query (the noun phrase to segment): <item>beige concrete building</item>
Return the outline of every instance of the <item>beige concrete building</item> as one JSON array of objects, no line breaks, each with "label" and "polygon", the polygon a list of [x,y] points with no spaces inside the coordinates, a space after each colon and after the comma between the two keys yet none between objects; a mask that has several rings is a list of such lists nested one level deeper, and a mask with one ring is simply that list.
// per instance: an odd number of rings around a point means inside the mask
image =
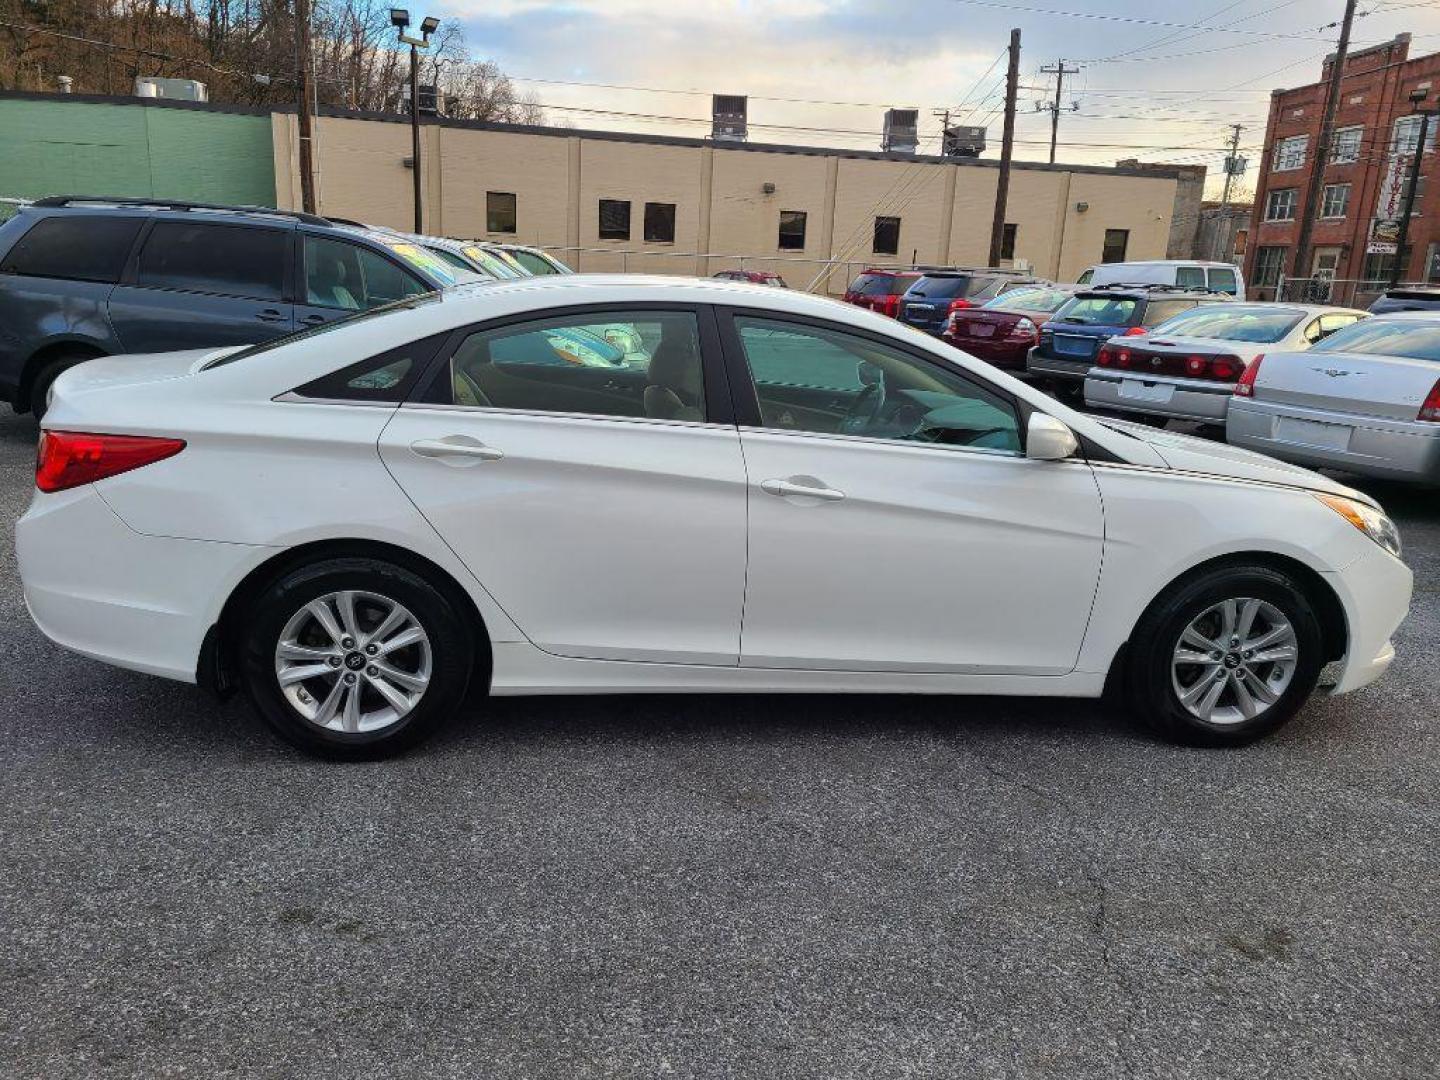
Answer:
[{"label": "beige concrete building", "polygon": [[[578,269],[706,274],[740,265],[778,271],[796,288],[821,278],[821,287],[838,293],[863,265],[986,264],[998,171],[993,161],[519,126],[441,120],[424,124],[422,137],[427,233],[544,245]],[[1006,221],[1013,226],[1013,259],[1026,261],[1041,275],[1067,282],[1103,258],[1165,258],[1177,216],[1185,219],[1192,187],[1179,169],[1015,164]],[[319,212],[407,229],[413,225],[410,129],[402,117],[327,113],[317,123]],[[275,112],[272,116],[277,206],[300,206],[296,116]]]}]

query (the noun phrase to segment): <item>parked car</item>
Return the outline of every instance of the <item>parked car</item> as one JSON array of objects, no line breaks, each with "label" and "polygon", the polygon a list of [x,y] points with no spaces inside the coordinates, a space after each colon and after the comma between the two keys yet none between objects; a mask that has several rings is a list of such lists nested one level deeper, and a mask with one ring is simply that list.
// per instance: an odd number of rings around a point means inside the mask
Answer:
[{"label": "parked car", "polygon": [[1377,477],[1440,484],[1440,312],[1380,315],[1337,332],[1306,352],[1270,351],[1253,359],[1235,388],[1226,423],[1227,441],[1291,462]]},{"label": "parked car", "polygon": [[1005,291],[979,308],[964,309],[949,314],[941,336],[946,342],[994,365],[1008,369],[1024,370],[1028,353],[1039,341],[1039,327],[1072,296],[1073,286],[1023,285]]},{"label": "parked car", "polygon": [[1246,295],[1243,274],[1239,267],[1230,263],[1193,260],[1146,260],[1098,264],[1087,268],[1076,281],[1083,286],[1155,284],[1195,290],[1209,290],[1240,298]]},{"label": "parked car", "polygon": [[97,356],[260,342],[472,278],[467,272],[447,266],[405,238],[302,213],[162,200],[52,197],[24,206],[0,228],[0,397],[20,412],[43,414],[51,382],[65,369]]},{"label": "parked car", "polygon": [[542,276],[560,274],[570,274],[574,272],[571,268],[542,249],[522,245],[505,244],[497,246],[533,276]]},{"label": "parked car", "polygon": [[1202,304],[1230,302],[1230,298],[1221,294],[1180,290],[1172,286],[1101,286],[1079,290],[1040,327],[1039,343],[1028,352],[1026,368],[1029,374],[1054,389],[1073,394],[1083,391],[1083,382],[1102,345],[1113,336],[1137,336],[1181,313]]},{"label": "parked car", "polygon": [[[1386,670],[1413,585],[1393,526],[1372,499],[1319,475],[1229,447],[1088,418],[988,365],[873,314],[807,294],[661,277],[589,275],[488,283],[420,296],[276,343],[94,361],[61,375],[42,432],[33,502],[15,532],[27,610],[50,639],[86,655],[152,674],[219,687],[240,685],[276,730],[306,749],[344,756],[375,756],[413,745],[455,714],[466,694],[840,691],[1098,696],[1116,686],[1155,729],[1179,741],[1235,746],[1271,732],[1301,708],[1331,660],[1342,692],[1368,684]],[[551,333],[631,322],[659,343],[645,370],[554,363]]]},{"label": "parked car", "polygon": [[1224,423],[1234,386],[1248,362],[1261,353],[1274,350],[1300,351],[1367,316],[1363,311],[1305,304],[1237,303],[1201,305],[1184,312],[1133,338],[1113,339],[1101,347],[1083,385],[1086,406],[1165,420],[1177,419],[1212,424]]},{"label": "parked car", "polygon": [[745,282],[761,285],[783,288],[788,288],[787,284],[780,274],[768,271],[745,269],[730,269],[718,272],[713,275],[715,279]]},{"label": "parked car", "polygon": [[845,302],[869,309],[890,317],[897,317],[901,296],[923,273],[918,270],[871,269],[864,271],[849,284],[843,296]]},{"label": "parked car", "polygon": [[1006,271],[961,269],[957,270],[934,270],[925,272],[910,285],[899,301],[899,319],[903,322],[937,336],[942,333],[950,315],[957,311],[980,306],[1023,277]]},{"label": "parked car", "polygon": [[1370,305],[1369,311],[1373,314],[1378,314],[1409,311],[1423,311],[1440,310],[1440,286],[1432,287],[1407,286],[1387,290]]}]

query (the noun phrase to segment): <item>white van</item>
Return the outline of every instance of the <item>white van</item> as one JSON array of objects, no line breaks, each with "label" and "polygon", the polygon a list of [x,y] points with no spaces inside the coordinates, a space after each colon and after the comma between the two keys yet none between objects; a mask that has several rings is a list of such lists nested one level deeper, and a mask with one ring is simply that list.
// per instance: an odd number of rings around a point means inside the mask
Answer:
[{"label": "white van", "polygon": [[1152,260],[1101,264],[1089,267],[1077,278],[1078,284],[1095,286],[1113,284],[1156,284],[1223,292],[1241,299],[1245,298],[1245,285],[1240,268],[1231,263],[1191,260]]}]

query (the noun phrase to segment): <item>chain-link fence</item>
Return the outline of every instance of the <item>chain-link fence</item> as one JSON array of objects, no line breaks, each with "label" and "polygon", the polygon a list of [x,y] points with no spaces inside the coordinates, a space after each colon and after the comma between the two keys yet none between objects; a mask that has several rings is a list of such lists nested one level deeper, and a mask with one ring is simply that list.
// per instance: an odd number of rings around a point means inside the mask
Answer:
[{"label": "chain-link fence", "polygon": [[[1325,304],[1365,309],[1391,286],[1387,279],[1340,279],[1321,276],[1308,278],[1282,277],[1273,290],[1254,289],[1258,298],[1302,303]],[[1417,283],[1402,283],[1398,287],[1411,287]],[[1273,297],[1263,294],[1272,290]]]}]

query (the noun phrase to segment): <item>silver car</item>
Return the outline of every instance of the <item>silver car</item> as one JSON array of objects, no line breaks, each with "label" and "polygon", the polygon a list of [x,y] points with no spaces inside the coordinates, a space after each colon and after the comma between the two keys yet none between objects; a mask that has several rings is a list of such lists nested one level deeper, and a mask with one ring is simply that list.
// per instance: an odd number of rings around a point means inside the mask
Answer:
[{"label": "silver car", "polygon": [[1415,312],[1374,317],[1340,331],[1307,352],[1268,352],[1253,361],[1236,387],[1226,424],[1228,442],[1299,464],[1386,478],[1440,483],[1440,312]]},{"label": "silver car", "polygon": [[1140,336],[1113,338],[1100,350],[1083,386],[1087,407],[1166,420],[1175,419],[1221,425],[1225,420],[1233,391],[1247,363],[1257,355],[1269,351],[1301,351],[1368,316],[1361,310],[1312,305],[1259,303],[1232,303],[1196,306],[1169,319]]}]

